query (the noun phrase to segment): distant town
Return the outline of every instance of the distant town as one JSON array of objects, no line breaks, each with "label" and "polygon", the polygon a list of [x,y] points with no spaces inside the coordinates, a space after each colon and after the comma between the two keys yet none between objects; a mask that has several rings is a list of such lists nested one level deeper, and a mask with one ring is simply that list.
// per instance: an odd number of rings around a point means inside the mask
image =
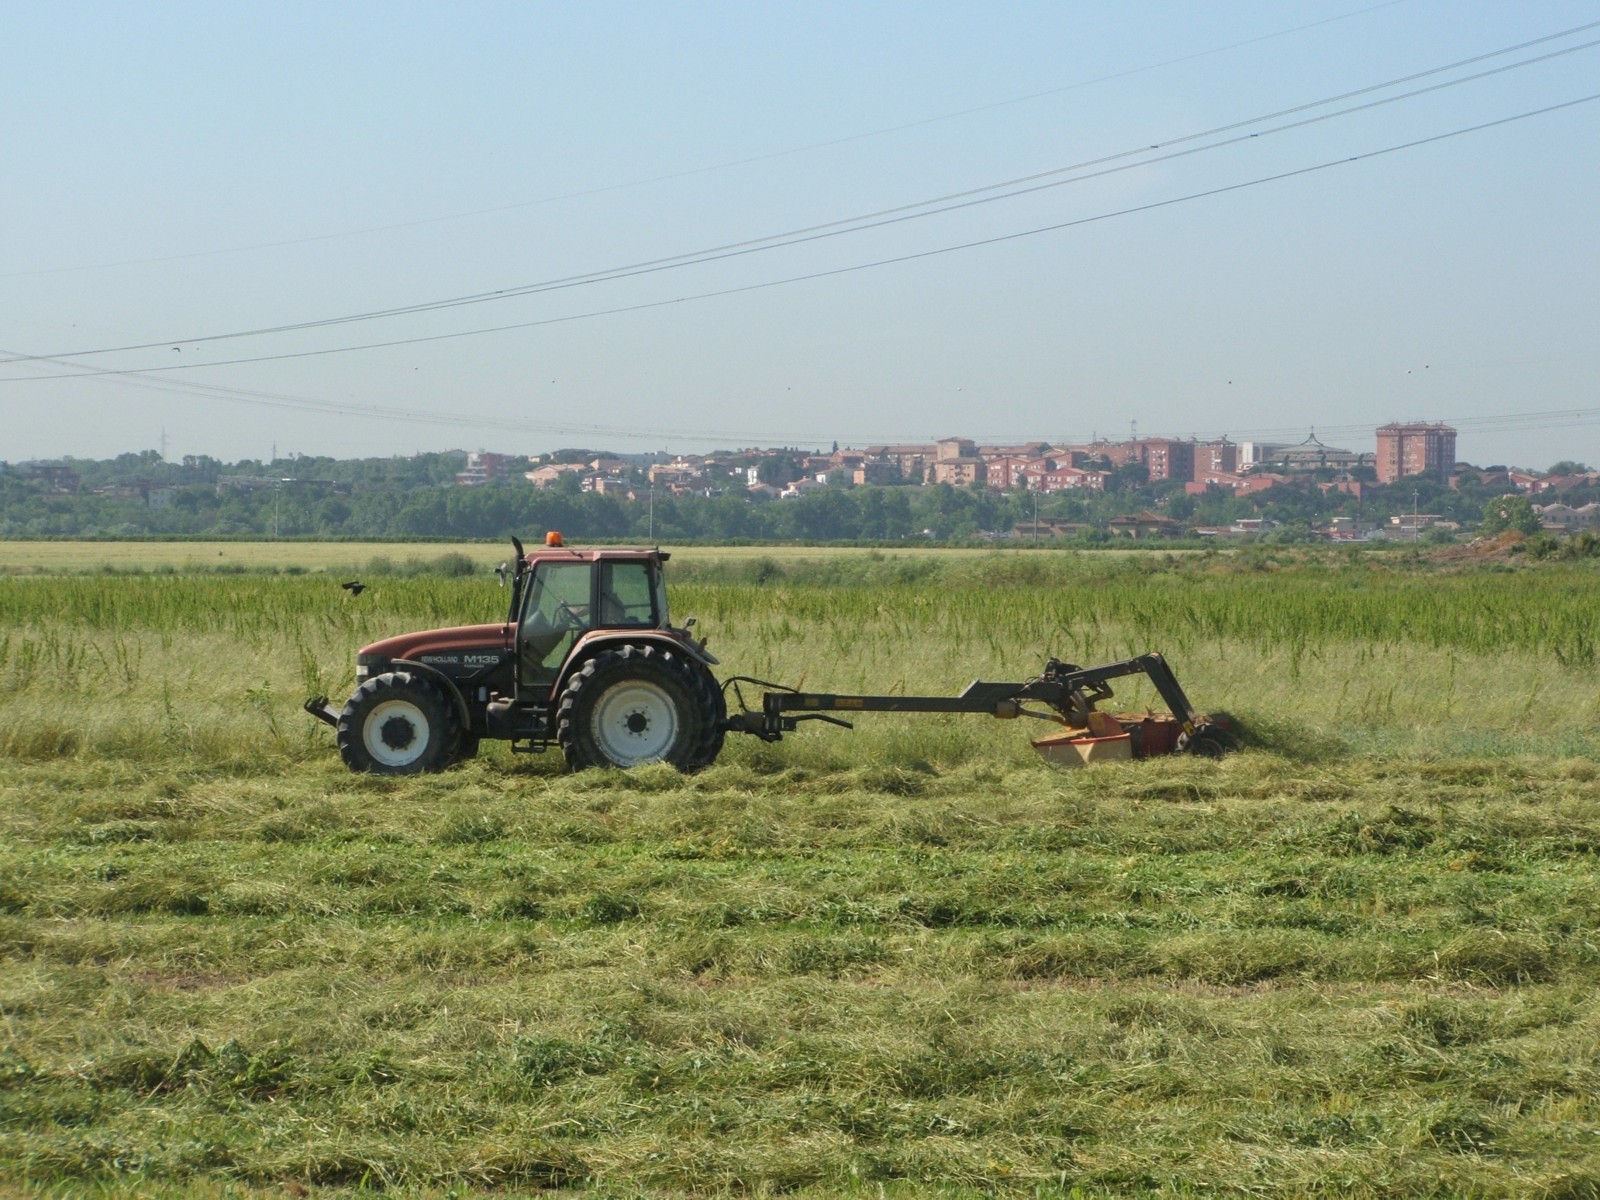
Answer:
[{"label": "distant town", "polygon": [[[1240,497],[1315,477],[1321,490],[1361,497],[1363,489],[1417,479],[1455,487],[1466,477],[1479,487],[1532,495],[1595,488],[1600,476],[1587,470],[1557,475],[1498,468],[1486,470],[1456,461],[1456,429],[1442,423],[1391,423],[1376,429],[1374,451],[1356,451],[1326,445],[1312,432],[1299,444],[1161,437],[1055,445],[1044,441],[989,446],[958,436],[923,444],[883,444],[811,454],[789,449],[744,450],[672,457],[643,456],[648,485],[672,493],[711,496],[742,483],[747,492],[774,499],[794,499],[845,481],[854,486],[937,485],[1039,493],[1104,492],[1120,472],[1134,471],[1146,484],[1181,483],[1187,496],[1201,496],[1216,488]],[[528,483],[545,489],[575,477],[582,491],[617,491],[637,500],[639,462],[607,457],[571,462],[572,453],[543,455],[530,459],[472,452],[456,483],[472,487],[519,471]],[[1576,509],[1557,503],[1534,507],[1546,527],[1566,532],[1600,522],[1600,506],[1592,502]],[[1133,536],[1176,533],[1182,523],[1147,512],[1108,522],[1108,532]],[[1396,513],[1390,531],[1414,537],[1420,525],[1457,527],[1440,515]],[[1335,517],[1324,532],[1335,537],[1371,536],[1379,530]],[[1246,519],[1229,533],[1259,532],[1270,521]]]},{"label": "distant town", "polygon": [[[1441,424],[1391,424],[1376,430],[1376,452],[1357,452],[1324,445],[1313,432],[1301,443],[1234,442],[1226,438],[1205,442],[1164,437],[1058,445],[1043,441],[1004,445],[980,445],[968,438],[950,437],[928,444],[889,444],[805,454],[790,449],[744,450],[648,461],[648,482],[676,493],[711,493],[741,479],[748,490],[790,499],[844,479],[856,486],[926,485],[981,486],[1003,491],[1022,489],[1047,494],[1069,490],[1104,491],[1117,471],[1136,467],[1148,483],[1181,482],[1192,495],[1216,486],[1246,495],[1316,470],[1341,473],[1341,482],[1357,485],[1364,480],[1385,484],[1416,475],[1447,482],[1455,465],[1456,430]],[[537,456],[529,470],[518,456],[472,453],[456,482],[472,486],[519,471],[530,484],[551,487],[569,473],[577,475],[582,491],[633,487],[633,464],[617,458],[569,462],[561,454]]]},{"label": "distant town", "polygon": [[810,449],[771,447],[676,455],[569,449],[531,456],[478,450],[420,454],[413,458],[340,460],[304,457],[228,464],[199,455],[171,464],[153,451],[100,462],[73,459],[0,465],[0,536],[256,534],[267,536],[499,536],[559,522],[579,537],[852,540],[1075,540],[1270,537],[1286,540],[1451,539],[1484,523],[1495,497],[1509,497],[1523,532],[1574,533],[1600,526],[1600,474],[1575,461],[1536,472],[1458,461],[1456,430],[1442,423],[1395,422],[1376,428],[1371,451],[1327,445],[1312,431],[1298,443],[1145,437],[1058,445],[1044,440],[991,446],[958,435],[927,443]]}]

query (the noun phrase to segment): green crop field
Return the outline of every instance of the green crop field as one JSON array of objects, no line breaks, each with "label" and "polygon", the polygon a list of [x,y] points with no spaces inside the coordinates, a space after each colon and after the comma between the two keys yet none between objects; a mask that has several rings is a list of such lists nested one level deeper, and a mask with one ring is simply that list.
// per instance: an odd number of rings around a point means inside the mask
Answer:
[{"label": "green crop field", "polygon": [[[1026,679],[1052,654],[1086,665],[1161,650],[1198,706],[1232,712],[1250,735],[1241,754],[1052,770],[1027,745],[1049,726],[971,716],[862,716],[853,732],[813,725],[774,747],[737,737],[710,770],[563,773],[558,754],[515,759],[500,746],[443,775],[397,779],[350,775],[301,699],[349,692],[358,645],[404,629],[500,619],[499,547],[355,547],[221,546],[225,569],[184,546],[127,558],[0,556],[0,1191],[47,1196],[589,1195],[1600,1197],[1600,672],[1600,575],[1584,564],[1442,564],[1393,556],[682,551],[670,563],[675,616],[696,616],[724,670],[825,690],[955,693],[971,678]],[[372,584],[354,599],[337,587],[349,568]],[[1131,685],[1119,705],[1159,703]]]}]

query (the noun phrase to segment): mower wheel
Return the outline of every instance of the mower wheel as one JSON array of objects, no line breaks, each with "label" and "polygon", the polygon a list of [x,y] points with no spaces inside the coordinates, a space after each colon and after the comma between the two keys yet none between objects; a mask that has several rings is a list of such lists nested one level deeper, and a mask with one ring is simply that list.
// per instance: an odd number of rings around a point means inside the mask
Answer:
[{"label": "mower wheel", "polygon": [[1237,738],[1221,725],[1206,723],[1196,727],[1193,734],[1180,737],[1177,748],[1179,753],[1188,753],[1207,758],[1219,758],[1237,749],[1239,744]]},{"label": "mower wheel", "polygon": [[706,765],[698,760],[705,742],[705,720],[698,683],[686,662],[657,647],[630,645],[596,654],[573,673],[561,694],[556,736],[569,766],[574,770],[605,766],[627,768],[663,760],[685,771]]},{"label": "mower wheel", "polygon": [[352,770],[377,774],[402,775],[441,770],[456,759],[461,742],[461,728],[454,708],[438,685],[426,678],[403,670],[376,675],[361,685],[346,703],[337,723],[337,744],[343,761]]}]

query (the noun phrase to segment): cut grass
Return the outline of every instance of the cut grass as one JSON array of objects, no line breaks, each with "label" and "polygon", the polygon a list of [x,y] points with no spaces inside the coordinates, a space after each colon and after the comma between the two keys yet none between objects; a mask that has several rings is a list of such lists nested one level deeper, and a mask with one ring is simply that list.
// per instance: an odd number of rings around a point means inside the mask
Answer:
[{"label": "cut grass", "polygon": [[181,773],[145,784],[102,768],[61,800],[73,771],[45,764],[14,773],[23,799],[7,812],[4,904],[7,1122],[0,1144],[16,1180],[133,1178],[396,1188],[585,1186],[696,1191],[832,1190],[878,1181],[993,1189],[1077,1186],[1089,1195],[1178,1190],[1519,1195],[1594,1171],[1600,963],[1591,937],[1600,802],[1583,762],[1526,784],[1527,763],[1459,763],[1414,810],[1362,796],[1427,778],[1430,763],[1346,764],[1320,772],[1324,801],[1281,794],[1286,762],[1259,753],[1216,764],[1177,760],[1068,775],[1033,768],[997,775],[980,795],[970,773],[931,774],[915,796],[872,791],[863,778],[721,766],[690,780],[664,770],[548,780],[485,762],[441,778],[382,782],[314,768],[233,778]]},{"label": "cut grass", "polygon": [[[1600,1195],[1599,790],[1592,669],[1558,660],[1580,575],[1522,576],[1521,615],[1545,640],[1499,636],[1492,577],[1413,579],[1436,595],[1374,649],[1321,616],[1299,637],[1246,574],[1175,583],[1084,566],[986,588],[974,559],[921,588],[879,579],[760,588],[708,576],[673,595],[680,614],[697,611],[729,669],[849,688],[955,691],[968,678],[1030,674],[1060,638],[1081,662],[1183,644],[1177,672],[1199,703],[1242,710],[1253,746],[1221,762],[1177,758],[1059,773],[1036,762],[1014,722],[888,716],[767,746],[741,739],[707,772],[560,773],[552,757],[514,760],[500,747],[443,776],[394,780],[350,775],[297,705],[303,691],[346,688],[355,645],[393,630],[477,619],[504,596],[476,580],[394,580],[349,605],[327,577],[0,579],[8,640],[0,696],[0,1184],[25,1193],[211,1197],[317,1192],[654,1194],[1576,1196]],[[1283,605],[1342,595],[1339,580],[1312,568],[1278,577]],[[1157,616],[1173,597],[1170,640],[1158,640]]]}]

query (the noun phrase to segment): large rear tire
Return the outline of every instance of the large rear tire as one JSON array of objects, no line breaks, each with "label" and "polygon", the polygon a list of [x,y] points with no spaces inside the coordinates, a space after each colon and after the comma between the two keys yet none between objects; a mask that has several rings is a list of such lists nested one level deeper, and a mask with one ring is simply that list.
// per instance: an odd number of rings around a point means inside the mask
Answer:
[{"label": "large rear tire", "polygon": [[705,744],[707,715],[703,710],[699,685],[686,662],[655,646],[627,646],[598,653],[574,672],[561,693],[556,737],[569,766],[574,770],[607,766],[625,768],[665,761],[683,770],[698,769]]},{"label": "large rear tire", "polygon": [[456,758],[462,732],[456,711],[439,686],[424,677],[401,670],[374,676],[361,685],[346,704],[337,723],[337,743],[342,759],[351,770],[378,774],[403,775],[441,770]]},{"label": "large rear tire", "polygon": [[724,744],[726,732],[725,724],[727,713],[725,696],[713,675],[702,663],[690,663],[690,670],[696,681],[703,724],[702,738],[697,746],[690,769],[697,770],[710,766],[719,756]]}]

